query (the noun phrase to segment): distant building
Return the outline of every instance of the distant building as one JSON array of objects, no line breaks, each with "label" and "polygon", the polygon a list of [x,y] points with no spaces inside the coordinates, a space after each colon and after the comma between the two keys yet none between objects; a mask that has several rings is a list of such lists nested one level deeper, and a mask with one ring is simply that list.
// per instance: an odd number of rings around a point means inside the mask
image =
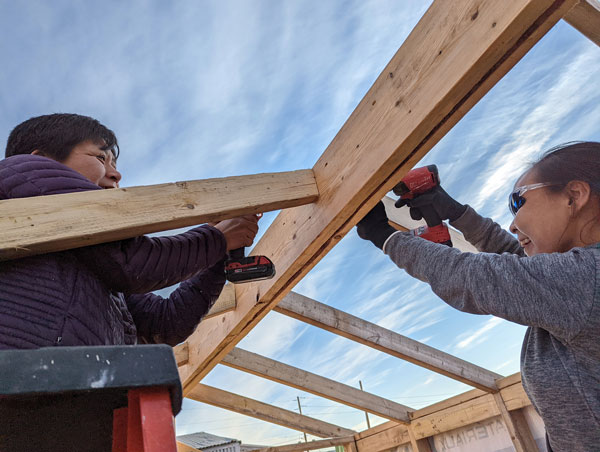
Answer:
[{"label": "distant building", "polygon": [[191,434],[176,437],[178,441],[203,452],[241,452],[241,441],[234,439],[218,436],[203,432],[199,432]]},{"label": "distant building", "polygon": [[230,438],[222,437],[204,432],[199,432],[192,434],[177,436],[177,441],[204,452],[247,452],[265,447],[266,446],[250,445],[242,445],[240,440]]}]

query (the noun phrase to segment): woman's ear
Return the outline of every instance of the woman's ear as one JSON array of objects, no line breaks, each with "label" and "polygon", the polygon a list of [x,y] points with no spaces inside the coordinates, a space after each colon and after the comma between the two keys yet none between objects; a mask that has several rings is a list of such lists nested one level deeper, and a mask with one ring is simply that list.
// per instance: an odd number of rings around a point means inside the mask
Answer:
[{"label": "woman's ear", "polygon": [[568,197],[568,205],[576,210],[580,209],[590,201],[592,193],[590,185],[587,182],[575,180],[568,183],[566,187],[566,193]]}]

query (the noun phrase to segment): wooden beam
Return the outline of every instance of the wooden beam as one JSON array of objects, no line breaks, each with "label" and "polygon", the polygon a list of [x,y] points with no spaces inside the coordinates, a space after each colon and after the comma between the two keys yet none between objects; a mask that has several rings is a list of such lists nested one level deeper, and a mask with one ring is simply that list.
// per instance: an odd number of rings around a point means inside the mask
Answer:
[{"label": "wooden beam", "polygon": [[173,350],[176,362],[178,367],[188,364],[189,360],[189,346],[187,342],[174,346]]},{"label": "wooden beam", "polygon": [[[235,291],[233,284],[227,283],[224,287],[218,298],[203,319],[203,321],[209,318],[217,316],[230,311],[234,310],[236,306]],[[174,352],[178,368],[189,363],[189,344],[186,342],[174,347]]]},{"label": "wooden beam", "polygon": [[492,0],[436,0],[428,10],[320,158],[313,168],[319,189],[319,202],[278,215],[253,252],[270,256],[276,263],[278,275],[270,280],[236,287],[238,306],[234,311],[204,322],[189,340],[191,346],[190,365],[179,369],[186,395],[319,261],[472,107],[574,5],[576,0],[514,0],[507,2]]},{"label": "wooden beam", "polygon": [[502,376],[424,344],[379,326],[296,293],[292,292],[274,309],[278,312],[334,333],[436,372],[467,384],[491,392],[497,390],[495,380]]},{"label": "wooden beam", "polygon": [[408,430],[408,426],[402,425],[392,422],[386,422],[386,423],[364,431],[355,435],[355,441],[358,452],[372,452],[387,451],[403,445],[411,444],[410,436]]},{"label": "wooden beam", "polygon": [[149,233],[221,220],[247,214],[283,209],[313,202],[319,197],[313,172],[309,169],[299,171],[262,174],[172,183],[148,186],[82,192],[20,199],[0,200],[1,215],[0,220],[0,260],[13,259],[35,254],[51,252],[129,238]]},{"label": "wooden beam", "polygon": [[236,304],[235,289],[233,284],[227,283],[224,287],[219,297],[206,315],[203,320],[213,317],[221,315],[226,312],[230,312],[236,308]]},{"label": "wooden beam", "polygon": [[[388,218],[394,227],[399,230],[411,230],[426,225],[425,220],[416,221],[411,218],[408,207],[397,208],[394,206],[395,200],[387,196],[382,199],[384,204]],[[465,239],[462,233],[452,228],[449,228],[451,239],[453,243],[453,247],[465,252],[478,253],[479,251]]]},{"label": "wooden beam", "polygon": [[356,433],[352,430],[344,428],[316,419],[303,415],[235,394],[210,386],[199,384],[187,395],[188,398],[259,419],[319,437],[325,438],[330,437],[350,436]]},{"label": "wooden beam", "polygon": [[312,441],[273,447],[269,447],[260,449],[255,449],[249,452],[297,452],[320,449],[325,447],[343,445],[354,441],[354,436],[344,436],[346,437],[331,438],[320,440],[316,440]]},{"label": "wooden beam", "polygon": [[190,446],[179,441],[177,441],[177,452],[202,452],[201,450],[194,448]]},{"label": "wooden beam", "polygon": [[600,46],[600,0],[581,0],[565,15],[564,20],[597,45]]},{"label": "wooden beam", "polygon": [[344,452],[358,452],[358,450],[356,446],[356,442],[354,441],[351,442],[343,445],[344,449]]},{"label": "wooden beam", "polygon": [[364,411],[368,411],[382,417],[404,423],[410,423],[408,412],[413,409],[400,404],[355,388],[306,371],[239,348],[235,348],[219,363],[227,366],[311,393]]},{"label": "wooden beam", "polygon": [[[358,433],[355,437],[359,452],[377,452],[391,449],[395,447],[411,443],[411,433],[416,442],[434,435],[470,425],[474,423],[483,421],[501,414],[493,394],[488,394],[483,391],[476,389],[426,407],[411,414],[413,420],[409,426],[388,422]],[[506,408],[510,412],[514,422],[515,412],[531,404],[524,391],[520,379],[520,373],[498,380],[498,386],[502,388],[500,394]],[[516,414],[519,423],[519,413]]]},{"label": "wooden beam", "polygon": [[511,440],[515,448],[515,452],[539,452],[537,445],[521,409],[509,412],[503,399],[500,393],[494,393],[494,398],[503,420],[505,424]]},{"label": "wooden beam", "polygon": [[408,432],[412,449],[413,452],[432,452],[430,445],[427,438],[417,439],[411,426],[408,427]]}]

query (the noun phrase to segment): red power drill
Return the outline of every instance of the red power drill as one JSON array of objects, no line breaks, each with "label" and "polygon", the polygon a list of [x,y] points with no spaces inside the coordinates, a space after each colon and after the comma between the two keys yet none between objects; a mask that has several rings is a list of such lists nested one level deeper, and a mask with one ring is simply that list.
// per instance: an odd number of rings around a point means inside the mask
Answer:
[{"label": "red power drill", "polygon": [[[433,189],[440,184],[438,169],[436,165],[431,165],[414,169],[408,172],[401,182],[393,188],[393,192],[400,197],[401,200],[408,200],[413,199],[418,195],[426,193]],[[427,224],[411,231],[415,235],[436,243],[440,243],[452,247],[452,243],[448,228],[439,216],[433,206],[422,206],[418,208]]]}]

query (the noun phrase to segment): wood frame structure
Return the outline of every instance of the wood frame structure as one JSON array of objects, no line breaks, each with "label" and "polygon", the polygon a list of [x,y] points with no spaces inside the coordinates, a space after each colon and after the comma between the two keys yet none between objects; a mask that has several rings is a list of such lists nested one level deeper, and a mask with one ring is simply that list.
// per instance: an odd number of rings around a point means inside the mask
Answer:
[{"label": "wood frame structure", "polygon": [[[260,452],[290,452],[340,444],[354,452],[378,452],[410,443],[413,451],[430,452],[428,437],[501,415],[517,452],[537,450],[522,410],[530,405],[518,375],[504,377],[291,291],[293,287],[449,130],[562,18],[600,46],[600,2],[596,0],[458,0],[454,2],[435,0],[320,158],[311,170],[134,188],[12,201],[0,201],[6,214],[0,221],[4,234],[0,243],[0,260],[88,245],[247,213],[301,206],[281,212],[256,246],[255,253],[268,255],[276,262],[278,273],[274,279],[225,289],[219,304],[186,342],[175,349],[185,396],[324,438],[313,443],[266,448]],[[271,310],[320,327],[475,387],[470,391],[418,410],[349,387],[320,376],[234,347]],[[199,383],[219,363],[382,416],[390,421],[359,433]],[[55,224],[63,221],[75,226],[65,235]],[[405,217],[392,218],[399,228],[412,227]],[[110,224],[101,220],[109,207],[113,213]],[[114,225],[114,208],[123,220]],[[95,230],[89,231],[90,218],[94,218]],[[463,250],[474,251],[464,243]]]}]

